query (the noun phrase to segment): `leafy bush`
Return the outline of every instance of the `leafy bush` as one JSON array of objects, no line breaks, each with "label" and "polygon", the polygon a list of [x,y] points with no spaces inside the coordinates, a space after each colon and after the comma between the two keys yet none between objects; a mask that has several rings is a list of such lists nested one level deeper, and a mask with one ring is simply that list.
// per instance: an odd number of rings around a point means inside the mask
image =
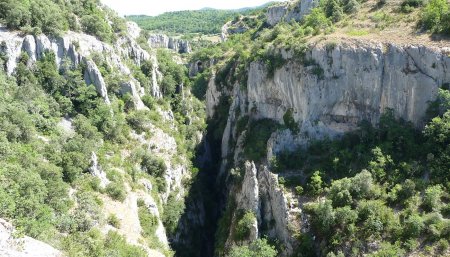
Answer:
[{"label": "leafy bush", "polygon": [[[97,0],[71,1],[33,0],[28,1],[22,0],[17,1],[13,0],[2,0],[0,3],[0,19],[4,20],[9,29],[20,29],[25,32],[37,34],[44,33],[54,35],[58,35],[70,29],[77,31],[79,29],[77,19],[81,20],[82,28],[84,32],[97,36],[102,40],[110,42],[114,36],[114,32],[122,34],[126,27],[123,19],[119,18],[113,11],[99,6]],[[109,18],[111,25],[107,22]]]},{"label": "leafy bush", "polygon": [[105,246],[105,256],[115,256],[138,257],[143,257],[147,256],[147,252],[142,248],[138,246],[132,245],[127,243],[126,239],[115,231],[109,231],[106,236],[104,244]]},{"label": "leafy bush", "polygon": [[310,181],[308,184],[308,190],[312,195],[316,196],[322,192],[323,181],[322,180],[320,173],[320,171],[315,171],[312,176],[311,175]]},{"label": "leafy bush", "polygon": [[116,200],[123,202],[124,201],[126,197],[126,192],[123,183],[117,182],[111,182],[111,183],[107,185],[105,189],[107,194],[113,199]]},{"label": "leafy bush", "polygon": [[145,105],[150,109],[154,109],[156,104],[156,101],[152,96],[146,95],[141,98],[142,102],[143,100],[144,105]]},{"label": "leafy bush", "polygon": [[238,119],[236,126],[236,130],[238,135],[239,135],[244,131],[248,124],[249,118],[249,116],[247,115],[244,116]]},{"label": "leafy bush", "polygon": [[203,73],[198,73],[194,79],[192,86],[192,92],[198,99],[203,100],[204,100],[206,95],[209,79],[210,74],[209,74],[206,72],[201,72]]},{"label": "leafy bush", "polygon": [[164,74],[163,80],[160,85],[161,90],[164,96],[169,97],[173,96],[177,89],[177,87],[183,84],[188,84],[187,79],[187,69],[185,66],[179,65],[173,60],[172,54],[168,51],[164,49],[158,49],[157,56],[159,64],[159,68],[160,72]]},{"label": "leafy bush", "polygon": [[145,152],[145,153],[142,157],[140,164],[143,171],[157,178],[158,177],[162,177],[166,171],[167,167],[163,159],[157,157],[153,155],[149,152]]},{"label": "leafy bush", "polygon": [[267,70],[267,77],[269,78],[273,78],[276,70],[282,67],[287,61],[283,58],[281,54],[277,53],[266,52],[266,54],[262,57]]},{"label": "leafy bush", "polygon": [[422,12],[421,21],[425,28],[430,30],[435,33],[450,33],[450,3],[446,0],[430,0],[423,10]]},{"label": "leafy bush", "polygon": [[298,124],[293,117],[293,109],[291,108],[286,111],[287,112],[283,115],[283,119],[285,126],[289,128],[294,134],[298,134],[299,132],[299,128]]},{"label": "leafy bush", "polygon": [[264,119],[260,120],[251,122],[248,130],[246,136],[244,143],[244,153],[248,159],[252,160],[257,161],[261,160],[266,154],[266,148],[267,142],[273,132],[279,128],[279,124],[274,121],[270,119]]},{"label": "leafy bush", "polygon": [[423,0],[406,0],[401,3],[401,9],[402,11],[408,13],[406,12],[411,12],[413,8],[416,8],[421,6],[425,3],[424,2]]},{"label": "leafy bush", "polygon": [[332,26],[332,22],[328,19],[325,12],[320,8],[315,8],[313,9],[312,9],[310,14],[306,15],[304,18],[304,26],[312,28],[314,31],[317,35],[320,31],[324,31]]},{"label": "leafy bush", "polygon": [[274,246],[272,246],[268,243],[267,239],[257,239],[248,246],[234,246],[231,250],[231,251],[229,255],[231,257],[273,257],[277,256],[277,251]]},{"label": "leafy bush", "polygon": [[116,228],[120,228],[120,221],[115,214],[110,214],[107,219],[107,223],[112,226]]},{"label": "leafy bush", "polygon": [[249,237],[252,228],[255,223],[256,219],[255,214],[252,212],[245,212],[242,216],[237,222],[237,227],[236,225],[234,236],[235,240],[240,241],[245,239]]},{"label": "leafy bush", "polygon": [[162,218],[164,226],[169,235],[174,235],[178,227],[178,223],[180,218],[184,211],[185,207],[184,199],[177,199],[176,193],[172,192],[169,196],[167,203],[164,207],[163,216]]},{"label": "leafy bush", "polygon": [[145,250],[140,247],[128,244],[123,236],[114,231],[109,231],[105,238],[100,231],[94,229],[84,233],[75,233],[63,238],[62,247],[69,256],[103,257],[110,256],[144,257],[147,256]]},{"label": "leafy bush", "polygon": [[143,205],[144,206],[139,206],[138,214],[143,236],[148,237],[154,235],[158,225],[158,219],[155,215],[151,214],[147,208],[147,206]]},{"label": "leafy bush", "polygon": [[425,191],[425,194],[423,200],[423,206],[426,210],[431,211],[438,211],[441,207],[442,203],[441,198],[443,194],[442,186],[438,185],[428,187]]}]

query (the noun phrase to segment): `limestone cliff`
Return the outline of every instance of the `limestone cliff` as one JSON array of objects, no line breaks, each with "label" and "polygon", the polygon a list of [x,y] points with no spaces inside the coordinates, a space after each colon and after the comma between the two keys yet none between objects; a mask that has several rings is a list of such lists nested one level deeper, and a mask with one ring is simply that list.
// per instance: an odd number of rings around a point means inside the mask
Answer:
[{"label": "limestone cliff", "polygon": [[11,224],[4,220],[0,218],[0,256],[9,257],[60,257],[64,255],[61,252],[47,244],[39,241],[27,236],[20,238],[13,234],[18,232],[15,229]]},{"label": "limestone cliff", "polygon": [[189,42],[185,40],[175,38],[162,34],[153,34],[148,37],[148,43],[151,47],[156,48],[164,48],[174,50],[175,52],[182,53],[190,53],[192,50]]},{"label": "limestone cliff", "polygon": [[157,97],[161,97],[161,93],[158,85],[158,81],[161,76],[159,72],[156,58],[154,52],[148,52],[140,47],[136,42],[136,35],[139,30],[134,23],[128,22],[128,29],[129,33],[125,36],[119,38],[116,43],[112,45],[101,41],[94,37],[85,34],[68,31],[63,37],[50,37],[42,34],[37,36],[29,35],[23,36],[20,32],[9,31],[5,28],[0,28],[0,52],[5,58],[6,71],[10,76],[14,72],[22,52],[28,53],[30,66],[37,60],[47,51],[51,51],[56,55],[56,60],[58,67],[63,62],[67,60],[71,61],[73,65],[77,66],[83,63],[86,67],[84,77],[86,84],[93,84],[96,88],[99,95],[103,97],[106,103],[109,103],[107,88],[103,77],[98,68],[96,63],[91,59],[93,54],[100,54],[105,58],[107,63],[116,69],[125,76],[130,77],[132,73],[126,64],[126,60],[130,60],[138,66],[144,61],[150,60],[153,62],[152,81],[150,92],[146,92],[136,80],[129,78],[128,82],[123,83],[121,92],[126,93],[131,93],[138,109],[144,109],[144,107],[139,97],[146,93]]},{"label": "limestone cliff", "polygon": [[[258,228],[265,230],[265,234],[278,239],[285,247],[282,256],[288,256],[293,253],[297,242],[294,236],[294,230],[307,229],[308,225],[298,206],[299,200],[281,188],[278,184],[277,175],[271,173],[268,163],[274,153],[307,145],[310,140],[336,137],[357,129],[360,122],[365,120],[376,126],[379,121],[380,115],[390,108],[396,117],[412,122],[418,128],[422,127],[429,102],[434,100],[440,87],[450,82],[450,48],[436,48],[423,45],[404,45],[355,40],[344,40],[339,43],[324,42],[311,46],[301,60],[288,51],[280,51],[284,60],[284,65],[275,71],[273,77],[269,76],[265,64],[258,62],[251,62],[248,72],[247,89],[236,83],[233,90],[219,92],[212,78],[207,93],[207,109],[210,117],[222,93],[233,99],[229,111],[229,115],[222,139],[222,172],[225,177],[234,177],[233,172],[229,172],[229,168],[239,167],[239,163],[246,161],[242,154],[244,132],[237,131],[237,122],[241,117],[248,116],[250,120],[271,119],[283,124],[283,116],[289,110],[298,126],[299,132],[296,136],[288,130],[283,130],[273,133],[267,144],[267,154],[260,166],[246,163],[242,179],[226,187],[230,189],[229,199],[235,199],[235,210],[249,210],[254,212],[258,218]],[[227,241],[230,246],[233,240],[230,233]]]},{"label": "limestone cliff", "polygon": [[267,11],[267,22],[271,27],[282,21],[289,22],[293,20],[300,21],[305,15],[309,14],[310,10],[318,5],[320,1],[312,0],[308,0],[304,1],[297,1],[285,2],[269,7]]},{"label": "limestone cliff", "polygon": [[[182,202],[189,188],[188,182],[191,178],[189,158],[179,152],[179,144],[174,135],[178,129],[173,112],[169,107],[153,106],[151,110],[156,112],[157,119],[146,121],[142,132],[131,131],[128,139],[135,149],[128,149],[125,144],[119,153],[119,162],[115,162],[110,159],[110,153],[91,152],[91,164],[87,172],[98,180],[103,193],[113,181],[109,179],[112,171],[120,177],[127,178],[120,182],[124,189],[124,200],[119,201],[104,194],[100,196],[101,208],[101,221],[95,222],[95,228],[106,234],[110,231],[115,231],[124,236],[128,243],[139,246],[146,250],[148,256],[165,256],[170,251],[169,236],[163,224],[163,208],[168,202],[169,196],[173,200]],[[150,41],[148,45],[138,45],[137,40],[141,33],[136,24],[129,22],[126,34],[120,35],[114,43],[106,43],[86,34],[69,31],[62,36],[32,35],[25,35],[18,31],[12,31],[0,27],[0,58],[8,75],[14,76],[22,54],[26,53],[29,57],[27,65],[32,71],[37,61],[49,52],[54,53],[57,69],[68,63],[72,67],[82,67],[82,78],[87,85],[94,85],[97,92],[106,104],[113,106],[118,96],[130,95],[134,103],[132,111],[150,110],[140,98],[149,95],[156,99],[163,97],[159,85],[163,75],[159,70],[155,47]],[[12,230],[6,225],[0,224],[0,246],[4,246],[0,253],[9,256],[59,256],[63,254],[45,244],[27,237],[23,239],[12,239],[1,230]],[[132,159],[131,152],[137,148],[142,149],[155,158],[162,161],[164,169],[157,181],[148,179],[131,180],[125,168],[118,163]],[[142,205],[155,220],[154,240],[149,244],[143,234],[144,229],[141,224],[139,209]],[[149,77],[150,85],[144,86],[134,77],[133,68],[138,67],[145,62],[151,62],[151,69]],[[106,65],[122,79],[115,93],[108,92],[109,84],[102,65]],[[70,139],[74,133],[73,118],[66,117],[61,120],[62,133]],[[191,51],[187,42],[170,39],[168,43],[179,51]],[[121,222],[121,227],[106,224],[105,219],[112,216]],[[185,110],[190,121],[202,119],[201,116],[189,117],[192,108],[190,101]],[[70,199],[77,203],[77,189],[70,188]],[[132,168],[135,172],[145,173],[137,161]],[[13,244],[24,244],[26,253],[22,254]],[[190,98],[189,91],[180,90],[183,100]],[[200,141],[202,136],[201,131],[195,131],[197,136],[193,141]],[[47,144],[51,144],[50,140],[44,136],[38,135]],[[37,249],[35,255],[28,254],[33,246]],[[98,55],[105,60],[103,64],[97,63]],[[110,115],[122,115],[116,112],[110,107]],[[104,144],[104,140],[99,140],[97,149]]]}]

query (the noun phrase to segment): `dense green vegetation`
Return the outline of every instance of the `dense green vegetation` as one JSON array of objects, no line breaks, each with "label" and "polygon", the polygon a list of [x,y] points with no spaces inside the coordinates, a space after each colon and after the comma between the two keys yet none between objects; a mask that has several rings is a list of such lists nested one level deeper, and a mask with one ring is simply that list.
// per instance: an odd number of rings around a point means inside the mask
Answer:
[{"label": "dense green vegetation", "polygon": [[143,15],[131,16],[127,16],[126,18],[137,23],[141,28],[152,31],[159,31],[183,34],[196,33],[200,33],[204,35],[211,34],[219,34],[223,25],[237,16],[244,15],[249,15],[265,7],[267,5],[255,8],[247,8],[236,10],[227,10],[205,9],[193,11],[183,11],[169,12],[156,16],[147,16]]},{"label": "dense green vegetation", "polygon": [[[376,242],[380,249],[376,256],[401,256],[422,247],[430,254],[438,255],[446,251],[450,234],[450,194],[449,196],[450,175],[448,171],[450,153],[449,142],[450,111],[449,106],[450,92],[441,89],[439,99],[430,107],[430,115],[438,115],[432,119],[421,133],[415,130],[411,124],[401,121],[397,121],[389,110],[381,119],[376,129],[368,124],[362,124],[360,130],[346,135],[341,139],[313,142],[307,149],[290,152],[282,152],[272,162],[273,169],[282,174],[286,171],[298,171],[298,176],[290,175],[282,179],[285,186],[295,188],[301,187],[307,190],[296,190],[300,194],[309,196],[313,201],[304,207],[310,216],[312,228],[310,235],[299,234],[299,239],[303,242],[298,250],[299,256],[315,256],[314,252],[309,251],[313,246],[305,242],[311,236],[316,236],[316,245],[321,247],[320,256],[333,256],[342,252],[347,256],[355,256],[368,251],[369,244]],[[316,197],[325,198],[325,201],[314,201]],[[385,251],[387,255],[378,255]]]},{"label": "dense green vegetation", "polygon": [[250,123],[249,129],[246,134],[244,145],[244,153],[248,159],[258,161],[265,157],[267,153],[267,149],[266,144],[272,133],[276,131],[280,127],[278,123],[270,119],[261,119],[263,120],[254,121]]},{"label": "dense green vegetation", "polygon": [[268,243],[267,239],[257,239],[257,240],[253,242],[248,246],[239,246],[233,247],[231,251],[229,256],[232,257],[273,257],[277,256],[277,252],[275,248]]},{"label": "dense green vegetation", "polygon": [[432,0],[427,3],[422,12],[422,19],[421,21],[425,27],[435,33],[444,33],[450,35],[450,3],[445,0]]},{"label": "dense green vegetation", "polygon": [[[90,165],[91,151],[97,151],[103,147],[96,142],[102,139],[112,143],[124,137],[123,132],[127,129],[119,129],[122,133],[109,133],[123,125],[120,114],[111,119],[109,110],[107,115],[101,115],[103,109],[108,109],[92,87],[82,83],[81,71],[75,69],[58,72],[54,64],[54,56],[46,53],[46,57],[39,61],[33,69],[26,69],[23,62],[19,63],[15,77],[9,78],[0,70],[0,103],[2,110],[0,114],[1,137],[0,173],[1,217],[13,221],[20,231],[41,240],[60,245],[71,256],[110,256],[111,251],[125,252],[139,256],[144,256],[142,248],[128,246],[121,236],[111,233],[104,237],[93,227],[102,220],[99,180],[85,173]],[[73,117],[74,131],[70,137],[57,125],[63,115],[68,115]],[[69,187],[75,189],[74,197],[69,197]],[[67,233],[59,243],[55,234],[61,235]],[[67,89],[77,84],[76,93]]]},{"label": "dense green vegetation", "polygon": [[238,217],[238,222],[234,232],[234,237],[236,241],[241,241],[248,238],[250,235],[251,230],[256,221],[255,213],[251,212],[242,212],[239,218]]},{"label": "dense green vegetation", "polygon": [[119,18],[116,13],[105,7],[100,7],[100,1],[96,0],[74,0],[68,1],[46,0],[0,0],[0,22],[5,23],[8,28],[16,30],[20,29],[26,33],[38,34],[43,33],[53,35],[59,35],[67,30],[80,31],[96,36],[100,39],[109,42],[115,39],[115,33],[122,33],[126,32],[126,25],[124,20]]},{"label": "dense green vegetation", "polygon": [[[449,209],[450,198],[449,155],[450,93],[443,87],[437,102],[430,104],[429,121],[424,131],[417,131],[410,123],[395,119],[392,111],[387,110],[375,128],[365,121],[360,125],[360,129],[337,140],[325,140],[313,142],[306,148],[291,152],[281,152],[270,163],[273,171],[280,173],[279,182],[285,189],[293,192],[309,203],[302,206],[311,222],[311,230],[307,233],[297,232],[299,247],[294,256],[360,256],[364,254],[371,256],[400,256],[417,251],[427,256],[442,256],[449,247],[450,234]],[[365,1],[339,1],[330,0],[324,1],[300,22],[280,23],[268,29],[262,20],[258,20],[244,33],[231,35],[226,42],[201,49],[193,54],[192,60],[207,63],[213,58],[217,63],[214,67],[206,69],[198,75],[193,85],[199,97],[205,94],[205,79],[214,69],[216,89],[232,91],[238,84],[241,90],[246,90],[247,72],[250,63],[256,61],[264,65],[269,80],[279,68],[289,61],[301,63],[319,80],[324,78],[324,71],[315,61],[305,58],[308,37],[331,33],[358,12]],[[269,120],[254,121],[251,116],[258,111],[252,109],[248,114],[240,116],[238,109],[235,114],[238,118],[236,125],[238,136],[244,132],[243,159],[263,162],[266,154],[266,143],[272,132],[281,129],[290,129],[295,135],[300,132],[297,124],[293,118],[293,110],[287,110],[283,117],[284,127]],[[403,2],[395,12],[415,12],[420,19],[414,20],[417,24],[433,33],[448,33],[448,1],[411,1]],[[218,225],[216,251],[220,256],[227,252],[224,241],[230,234],[238,245],[245,236],[250,219],[245,219],[234,211],[235,205],[230,198]],[[235,166],[228,164],[231,179],[239,185],[243,170],[239,163]],[[231,256],[253,256],[246,246],[242,248],[236,247],[230,252]],[[215,111],[226,114],[230,111],[225,96]],[[280,56],[280,49],[292,50],[294,56],[285,59]],[[387,15],[376,14],[373,19],[388,20]],[[337,43],[329,42],[326,49],[333,49]],[[236,142],[236,138],[230,138],[231,148]],[[382,8],[383,4],[381,0],[377,8]]]},{"label": "dense green vegetation", "polygon": [[[120,220],[113,213],[104,213],[104,201],[124,202],[130,190],[140,189],[139,178],[150,180],[153,186],[150,193],[157,203],[161,218],[171,234],[176,232],[180,217],[184,210],[184,194],[172,194],[167,205],[162,204],[159,195],[167,190],[164,176],[168,168],[165,160],[150,153],[151,149],[141,144],[130,135],[132,131],[146,138],[153,136],[149,133],[150,123],[176,139],[178,153],[170,157],[172,165],[184,164],[194,179],[197,171],[191,163],[198,139],[198,132],[205,129],[204,106],[189,93],[190,81],[185,67],[174,62],[171,53],[162,50],[158,54],[161,72],[165,75],[161,85],[164,97],[158,100],[148,95],[142,98],[149,110],[135,110],[133,100],[129,94],[120,94],[120,84],[129,79],[122,75],[108,62],[106,56],[93,53],[90,57],[97,65],[105,80],[111,104],[107,104],[97,93],[94,85],[87,85],[84,80],[85,65],[73,66],[70,60],[64,59],[59,67],[56,65],[54,52],[47,52],[35,64],[30,65],[28,54],[22,53],[13,76],[7,77],[2,69],[0,73],[0,165],[0,217],[12,222],[21,233],[49,243],[71,256],[147,256],[143,249],[127,244],[125,238],[114,232],[106,234],[99,231],[102,226],[108,224],[116,228],[121,228]],[[117,15],[99,7],[96,1],[24,1],[19,3],[12,1],[1,1],[1,22],[5,22],[10,29],[19,29],[28,34],[30,26],[34,33],[57,35],[68,29],[75,29],[66,19],[74,13],[79,19],[82,31],[96,35],[103,40],[112,41],[119,30],[114,23],[107,23]],[[156,218],[145,207],[139,206],[139,217],[143,230],[143,244],[170,254],[154,235]],[[130,62],[126,63],[148,93],[150,85],[152,64],[149,60],[138,66]],[[89,174],[92,152],[97,155],[110,183],[104,187],[100,186],[100,180]],[[173,112],[173,122],[163,118],[161,112]],[[47,4],[52,8],[59,8],[59,11],[42,12]],[[14,24],[14,14],[24,15]],[[7,56],[0,56],[0,66],[4,67],[3,62]],[[59,24],[44,23],[46,19]],[[71,123],[72,127],[64,125],[62,121]],[[30,18],[43,14],[35,20]],[[188,179],[182,183],[189,183]]]}]

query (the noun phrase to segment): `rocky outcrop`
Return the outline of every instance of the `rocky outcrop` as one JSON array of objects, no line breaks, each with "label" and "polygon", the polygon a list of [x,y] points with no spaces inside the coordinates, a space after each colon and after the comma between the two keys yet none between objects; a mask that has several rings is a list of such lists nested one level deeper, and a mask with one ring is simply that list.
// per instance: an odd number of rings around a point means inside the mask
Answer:
[{"label": "rocky outcrop", "polygon": [[151,47],[156,48],[164,48],[174,50],[175,52],[182,53],[190,53],[192,50],[189,42],[185,40],[184,40],[166,36],[168,35],[160,34],[151,34],[148,39],[148,43]]},{"label": "rocky outcrop", "polygon": [[[255,223],[250,230],[249,237],[244,240],[251,243],[262,234],[266,235],[272,238],[276,238],[283,244],[284,248],[283,256],[290,256],[294,251],[297,241],[293,234],[289,229],[292,222],[290,215],[290,210],[287,197],[278,183],[278,175],[272,174],[266,166],[262,166],[257,169],[254,162],[245,162],[244,172],[242,181],[236,190],[233,190],[233,198],[235,199],[236,207],[232,220],[232,224],[238,224],[238,213],[243,211],[255,213],[256,218]],[[227,239],[226,245],[230,247],[234,244],[233,229],[231,229]]]},{"label": "rocky outcrop", "polygon": [[89,167],[89,171],[91,175],[99,179],[100,183],[101,188],[105,188],[110,182],[106,175],[105,171],[102,168],[98,162],[98,158],[95,152],[92,152],[91,157],[91,166]]},{"label": "rocky outcrop", "polygon": [[280,243],[282,243],[285,248],[282,254],[284,256],[291,256],[298,240],[294,237],[293,232],[289,230],[291,222],[290,217],[290,207],[288,204],[288,198],[278,182],[278,175],[271,173],[266,166],[260,166],[258,174],[258,184],[260,192],[260,205],[259,214],[261,218],[260,225],[265,223],[265,232],[269,237],[278,239]]},{"label": "rocky outcrop", "polygon": [[257,175],[257,170],[254,163],[246,162],[245,165],[245,169],[243,181],[240,190],[236,194],[236,202],[238,206],[245,210],[254,212],[255,214],[259,214],[259,191]]},{"label": "rocky outcrop", "polygon": [[293,61],[289,61],[280,69],[276,71],[274,77],[268,79],[263,65],[257,62],[250,64],[247,99],[249,103],[248,110],[255,109],[257,118],[270,118],[283,123],[283,116],[288,109],[292,110],[293,118],[298,122],[301,134],[313,138],[333,137],[356,129],[360,121],[367,120],[376,126],[382,113],[388,109],[392,109],[396,117],[409,121],[419,127],[423,125],[425,113],[428,107],[428,103],[434,99],[440,86],[450,82],[450,57],[446,54],[450,49],[433,49],[421,46],[365,43],[361,42],[350,42],[337,45],[332,49],[326,44],[312,48],[306,55],[309,64],[304,64]]},{"label": "rocky outcrop", "polygon": [[93,84],[94,85],[96,89],[98,94],[105,100],[105,103],[110,104],[110,100],[109,99],[105,81],[104,80],[102,75],[98,68],[94,62],[90,60],[86,61],[86,67],[84,75],[84,79],[87,85]]},{"label": "rocky outcrop", "polygon": [[[278,175],[272,174],[266,164],[275,153],[285,150],[293,150],[299,146],[307,145],[310,140],[336,137],[357,129],[360,122],[365,120],[377,125],[381,116],[386,110],[391,109],[396,117],[412,122],[418,128],[422,127],[429,102],[434,100],[440,86],[450,83],[450,48],[435,48],[418,45],[399,45],[347,40],[340,43],[324,42],[310,47],[301,60],[288,51],[281,51],[286,63],[274,72],[273,77],[268,75],[265,65],[259,61],[251,63],[248,72],[247,88],[242,90],[242,85],[235,85],[233,91],[217,93],[216,85],[211,81],[206,96],[208,114],[213,114],[214,107],[218,104],[218,94],[232,99],[227,122],[222,139],[222,162],[221,171],[226,172],[230,167],[230,155],[235,164],[246,161],[242,154],[244,132],[238,135],[236,129],[237,120],[247,114],[252,120],[268,118],[284,124],[283,117],[288,110],[292,110],[292,117],[298,123],[299,133],[294,135],[288,128],[273,133],[267,144],[267,155],[261,166],[251,167],[246,163],[245,173],[240,190],[229,190],[229,199],[236,199],[236,210],[243,209],[255,210],[254,203],[257,202],[258,229],[273,238],[277,238],[285,247],[282,256],[288,256],[295,250],[296,242],[292,231],[304,231],[308,226],[295,199],[278,184]],[[234,188],[232,184],[226,188]]]},{"label": "rocky outcrop", "polygon": [[138,81],[134,79],[130,80],[122,83],[121,86],[120,91],[121,95],[130,94],[132,98],[135,105],[135,108],[138,110],[148,109],[144,104],[141,99],[141,98],[145,93],[144,91],[143,93],[143,88],[141,88]]},{"label": "rocky outcrop", "polygon": [[162,98],[162,93],[159,86],[159,83],[162,79],[162,75],[158,67],[158,63],[157,59],[156,54],[152,54],[151,57],[152,64],[151,92],[150,92],[153,97],[158,98]]},{"label": "rocky outcrop", "polygon": [[15,231],[14,227],[8,222],[0,218],[0,256],[7,257],[62,257],[63,255],[60,251],[43,242],[39,241],[27,236],[21,237],[17,237],[14,235]]},{"label": "rocky outcrop", "polygon": [[208,118],[212,118],[213,117],[215,112],[215,108],[218,104],[220,100],[221,94],[220,90],[219,92],[215,83],[215,78],[214,76],[209,80],[206,95],[206,113]]},{"label": "rocky outcrop", "polygon": [[229,36],[233,34],[240,34],[246,32],[249,28],[240,18],[239,20],[235,20],[227,22],[226,24],[222,26],[221,31],[221,40],[222,42],[226,41]]},{"label": "rocky outcrop", "polygon": [[[29,56],[29,66],[38,60],[48,51],[55,54],[56,63],[59,67],[63,61],[69,61],[76,66],[83,63],[86,67],[84,74],[85,83],[94,85],[99,95],[109,104],[109,99],[106,84],[103,77],[96,64],[91,58],[92,54],[98,53],[102,55],[110,66],[113,67],[126,76],[130,75],[131,71],[126,64],[126,60],[130,60],[138,65],[145,61],[152,61],[153,65],[152,78],[152,82],[148,93],[159,99],[161,95],[157,81],[161,79],[161,74],[159,73],[155,53],[150,53],[140,47],[136,40],[140,33],[140,29],[133,23],[128,22],[128,29],[129,33],[120,37],[114,45],[108,44],[88,35],[69,31],[63,37],[49,37],[43,34],[37,36],[27,35],[23,36],[17,32],[13,32],[9,31],[5,28],[0,28],[0,53],[5,62],[6,70],[9,75],[13,74],[19,60],[21,53],[24,52]],[[144,108],[140,97],[142,94],[140,87],[134,80],[131,80],[123,85],[128,89],[133,96],[136,108]]]},{"label": "rocky outcrop", "polygon": [[310,10],[315,7],[318,6],[319,2],[318,0],[301,0],[303,1],[286,2],[275,5],[268,8],[267,15],[267,23],[271,26],[275,25],[282,21],[288,22],[292,20],[299,21],[306,15],[309,14]]}]

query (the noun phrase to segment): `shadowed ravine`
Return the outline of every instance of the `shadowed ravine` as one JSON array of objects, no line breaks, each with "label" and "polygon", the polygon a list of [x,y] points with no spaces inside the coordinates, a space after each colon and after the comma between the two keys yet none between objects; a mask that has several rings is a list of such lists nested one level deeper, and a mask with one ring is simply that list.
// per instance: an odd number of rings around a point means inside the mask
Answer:
[{"label": "shadowed ravine", "polygon": [[214,137],[214,129],[210,129],[215,126],[210,124],[204,139],[198,147],[194,162],[199,171],[192,183],[189,192],[186,197],[186,206],[185,211],[180,219],[178,226],[178,231],[175,238],[171,239],[171,246],[176,252],[175,256],[206,257],[214,256],[215,235],[217,227],[217,223],[220,216],[220,211],[225,202],[223,189],[217,179],[220,167],[221,159],[221,141]]}]

